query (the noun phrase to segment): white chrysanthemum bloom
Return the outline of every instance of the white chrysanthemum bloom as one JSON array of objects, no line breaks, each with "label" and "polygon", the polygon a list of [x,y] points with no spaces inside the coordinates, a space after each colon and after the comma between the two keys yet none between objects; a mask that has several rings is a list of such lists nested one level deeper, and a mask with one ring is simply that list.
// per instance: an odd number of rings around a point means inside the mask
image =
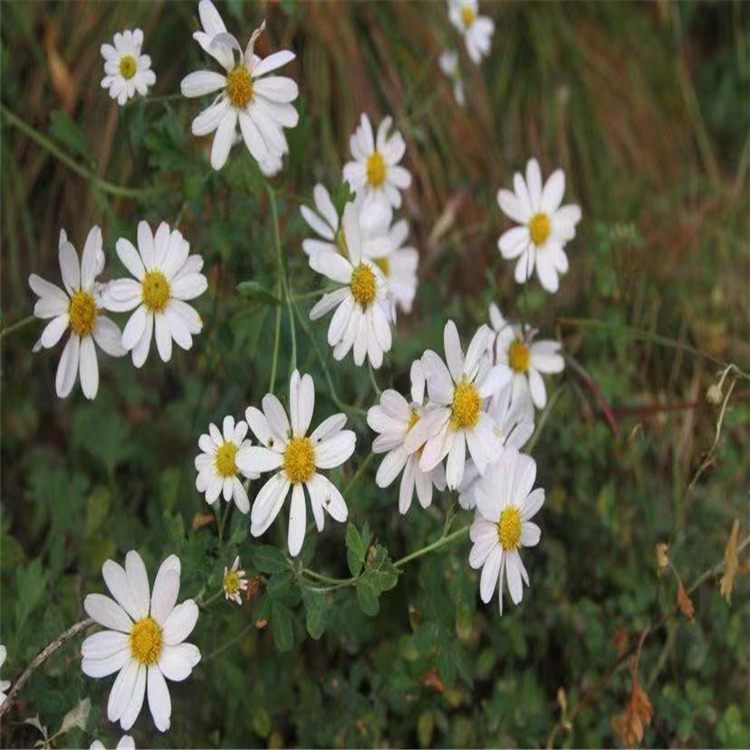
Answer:
[{"label": "white chrysanthemum bloom", "polygon": [[392,124],[392,119],[389,115],[381,121],[375,138],[369,117],[364,112],[361,116],[361,123],[350,139],[350,148],[354,161],[346,163],[343,170],[343,177],[355,192],[362,195],[365,200],[384,200],[394,208],[400,208],[402,201],[401,190],[405,190],[411,185],[411,174],[399,164],[405,152],[405,143],[399,131],[387,136]]},{"label": "white chrysanthemum bloom", "polygon": [[367,357],[374,368],[379,368],[382,363],[384,353],[390,350],[392,343],[392,334],[390,328],[391,306],[387,283],[380,269],[371,261],[363,257],[358,211],[354,204],[350,203],[345,208],[342,221],[346,255],[328,251],[316,252],[310,256],[309,262],[312,269],[343,286],[323,296],[310,312],[310,320],[317,320],[335,308],[328,330],[328,342],[333,348],[333,356],[338,361],[344,358],[352,348],[355,364],[360,367]]},{"label": "white chrysanthemum bloom", "polygon": [[488,400],[510,380],[510,372],[506,366],[492,364],[488,349],[492,341],[492,333],[487,326],[481,326],[475,334],[464,357],[456,327],[451,319],[444,328],[444,346],[447,364],[432,350],[425,351],[422,360],[431,405],[405,439],[405,448],[412,452],[424,444],[420,464],[423,471],[430,471],[447,456],[446,479],[449,489],[457,489],[464,475],[467,448],[480,474],[484,474],[486,466],[497,457],[502,449],[494,421],[486,410]]},{"label": "white chrysanthemum bloom", "polygon": [[177,682],[185,680],[200,660],[201,654],[196,646],[184,642],[194,629],[199,613],[198,607],[191,598],[176,606],[180,583],[181,561],[173,554],[160,565],[151,593],[146,567],[137,551],[129,551],[126,557],[125,568],[111,560],[105,561],[102,571],[104,580],[114,599],[101,594],[89,594],[84,601],[84,609],[96,622],[108,629],[89,636],[82,644],[82,670],[88,677],[101,678],[118,672],[109,696],[107,714],[110,721],[119,722],[124,732],[131,728],[139,715],[147,688],[149,708],[158,731],[165,732],[170,728],[171,700],[165,679]]},{"label": "white chrysanthemum bloom", "polygon": [[468,53],[473,62],[478,65],[484,56],[489,55],[494,29],[494,21],[487,17],[479,15],[478,0],[448,0],[449,16],[452,23],[464,38]]},{"label": "white chrysanthemum bloom", "polygon": [[453,91],[456,102],[460,107],[465,107],[465,91],[463,81],[460,75],[458,53],[454,50],[444,50],[439,57],[439,66],[444,75],[450,79],[453,84]]},{"label": "white chrysanthemum bloom", "polygon": [[523,583],[529,586],[529,578],[518,551],[522,547],[532,547],[538,544],[541,534],[540,528],[530,520],[542,506],[545,495],[542,487],[532,490],[536,476],[536,465],[533,459],[509,447],[496,462],[488,467],[475,492],[476,502],[475,518],[470,530],[470,537],[473,543],[468,561],[473,569],[482,568],[480,583],[480,596],[484,603],[488,603],[497,587],[499,596],[499,611],[503,614],[503,586],[505,578],[513,604],[520,604],[523,594]]},{"label": "white chrysanthemum bloom", "polygon": [[561,344],[553,340],[532,341],[536,331],[523,329],[521,325],[507,323],[496,305],[492,304],[489,313],[492,326],[497,333],[494,346],[495,363],[509,366],[512,372],[512,397],[514,402],[525,403],[532,412],[534,406],[538,409],[543,409],[547,401],[546,390],[542,374],[558,374],[564,370],[564,359],[561,353]]},{"label": "white chrysanthemum bloom", "polygon": [[59,241],[59,260],[64,290],[32,273],[29,278],[29,286],[39,298],[35,305],[34,314],[38,319],[50,319],[32,351],[56,346],[67,329],[71,332],[59,362],[56,377],[56,393],[61,398],[68,397],[79,375],[83,392],[87,399],[96,398],[99,382],[98,362],[95,345],[112,357],[121,357],[126,353],[121,344],[121,332],[117,325],[102,313],[103,303],[96,278],[102,272],[105,260],[102,248],[102,235],[99,226],[94,226],[88,234],[80,263],[75,248],[68,240],[65,231],[61,229]]},{"label": "white chrysanthemum bloom", "polygon": [[202,452],[195,459],[195,467],[198,474],[196,480],[196,489],[205,496],[206,502],[211,506],[222,493],[226,503],[233,499],[239,511],[246,515],[250,509],[249,499],[239,476],[251,479],[258,479],[259,473],[243,473],[236,464],[236,453],[243,447],[249,447],[252,443],[247,438],[248,424],[242,420],[236,423],[232,416],[226,416],[223,421],[221,432],[215,424],[210,423],[208,433],[200,435],[199,446]]},{"label": "white chrysanthemum bloom", "polygon": [[280,76],[263,77],[293,60],[296,56],[293,52],[285,50],[274,53],[263,59],[254,54],[255,41],[265,28],[265,22],[252,34],[244,53],[237,39],[226,31],[226,27],[211,0],[201,0],[198,11],[204,31],[195,33],[194,37],[206,52],[214,57],[226,69],[226,74],[209,71],[200,71],[189,74],[181,83],[181,91],[185,97],[194,98],[216,93],[215,101],[192,121],[192,133],[197,136],[204,136],[215,132],[211,154],[211,164],[214,170],[220,170],[226,161],[234,141],[238,125],[243,140],[250,153],[266,171],[273,171],[289,148],[282,128],[295,128],[299,115],[291,103],[298,97],[298,86],[292,79]]},{"label": "white chrysanthemum bloom", "polygon": [[[135,750],[135,743],[133,738],[128,735],[124,735],[119,741],[116,747],[116,750]],[[95,740],[90,746],[90,750],[105,750],[105,746],[100,740]]]},{"label": "white chrysanthemum bloom", "polygon": [[445,473],[441,462],[430,471],[424,472],[419,465],[421,453],[419,449],[408,452],[404,445],[406,437],[425,412],[425,378],[421,362],[417,360],[411,366],[411,404],[395,390],[386,390],[381,395],[380,404],[369,409],[367,416],[367,421],[372,430],[379,433],[373,442],[372,449],[374,453],[388,453],[379,466],[376,476],[377,487],[387,488],[403,469],[399,495],[399,512],[406,515],[411,505],[415,486],[420,505],[425,509],[431,505],[434,485],[440,491],[445,490]]},{"label": "white chrysanthemum bloom", "polygon": [[[534,411],[524,402],[519,402],[512,399],[513,388],[511,383],[508,383],[490,399],[488,413],[495,423],[496,432],[503,447],[512,447],[520,450],[534,433]],[[477,484],[481,477],[473,461],[469,461],[459,488],[459,504],[465,509],[470,510],[476,506],[474,494]]]},{"label": "white chrysanthemum bloom", "polygon": [[154,85],[156,81],[155,73],[151,68],[151,58],[147,55],[142,55],[143,33],[140,28],[132,31],[128,30],[114,35],[113,45],[105,44],[101,45],[101,53],[105,60],[104,67],[105,75],[101,82],[102,88],[109,89],[109,95],[122,106],[137,93],[143,96],[147,95],[149,87]]},{"label": "white chrysanthemum bloom", "polygon": [[225,595],[225,599],[234,601],[238,605],[242,605],[241,591],[246,591],[248,586],[245,570],[239,568],[240,562],[239,556],[237,556],[230,570],[225,566],[222,588]]},{"label": "white chrysanthemum bloom", "polygon": [[251,512],[251,534],[256,537],[261,536],[277,516],[291,487],[292,497],[289,520],[288,541],[289,554],[296,556],[302,548],[306,526],[306,510],[304,486],[307,490],[314,518],[319,532],[324,528],[324,509],[338,522],[345,522],[349,513],[344,498],[331,481],[317,470],[334,468],[344,463],[354,452],[356,437],[353,431],[343,429],[347,419],[343,413],[326,418],[308,438],[307,433],[313,415],[315,398],[314,383],[310,375],[301,376],[296,369],[291,377],[289,407],[291,426],[286,412],[275,395],[268,393],[262,400],[263,412],[252,406],[246,410],[246,418],[250,428],[262,445],[242,448],[236,456],[237,465],[245,472],[276,472],[257,493]]},{"label": "white chrysanthemum bloom", "polygon": [[138,224],[138,250],[129,240],[122,238],[117,241],[116,248],[119,258],[135,279],[119,279],[109,283],[103,295],[104,306],[111,311],[124,312],[135,309],[122,333],[122,344],[127,351],[131,351],[134,365],[141,368],[149,353],[152,336],[156,339],[157,348],[162,360],[167,363],[171,357],[173,339],[184,351],[192,347],[192,337],[201,331],[203,323],[198,313],[186,302],[200,296],[207,289],[207,278],[201,273],[203,262],[199,255],[189,255],[189,244],[178,230],[171,231],[166,221],[160,224],[154,236],[145,220]]},{"label": "white chrysanthemum bloom", "polygon": [[[9,689],[11,685],[11,682],[7,680],[0,680],[0,705],[3,704],[7,696],[6,694]],[[7,650],[4,645],[0,645],[0,669],[4,664],[7,657]]]},{"label": "white chrysanthemum bloom", "polygon": [[394,305],[405,313],[410,313],[416,293],[418,283],[417,270],[419,262],[419,255],[416,249],[406,244],[409,233],[409,225],[407,219],[401,219],[388,228],[384,235],[381,228],[375,236],[383,236],[387,241],[380,244],[375,238],[363,244],[363,255],[371,260],[381,271],[386,280],[390,297]]},{"label": "white chrysanthemum bloom", "polygon": [[518,259],[515,269],[515,278],[518,283],[525,283],[532,275],[535,269],[540,282],[547,291],[555,293],[560,285],[558,275],[568,272],[569,262],[563,246],[576,235],[576,224],[581,220],[581,208],[576,204],[561,205],[565,189],[565,173],[560,169],[556,170],[542,186],[540,166],[535,158],[527,162],[526,179],[519,173],[514,174],[514,191],[499,189],[497,199],[501,210],[512,220],[520,225],[504,232],[499,239],[498,248],[505,259]]}]

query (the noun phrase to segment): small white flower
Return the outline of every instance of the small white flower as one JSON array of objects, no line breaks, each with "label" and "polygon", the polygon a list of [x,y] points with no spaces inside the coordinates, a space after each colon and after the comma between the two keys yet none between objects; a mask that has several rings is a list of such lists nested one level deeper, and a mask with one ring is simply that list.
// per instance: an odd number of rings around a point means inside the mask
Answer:
[{"label": "small white flower", "polygon": [[391,350],[392,336],[390,327],[391,307],[387,283],[380,269],[371,261],[363,257],[359,214],[354,204],[348,203],[344,211],[343,222],[343,239],[346,249],[346,255],[327,250],[313,253],[309,258],[310,268],[343,286],[325,295],[310,311],[310,320],[317,320],[335,308],[328,330],[328,342],[333,348],[333,356],[338,361],[344,358],[353,347],[354,364],[361,366],[367,356],[374,369],[382,364],[384,352]]},{"label": "small white flower", "polygon": [[87,399],[95,399],[100,381],[95,344],[110,356],[119,357],[126,353],[121,344],[121,332],[117,325],[100,311],[103,304],[96,278],[102,272],[105,260],[102,250],[102,235],[99,226],[94,226],[88,234],[80,263],[75,248],[68,240],[65,231],[61,229],[59,241],[59,258],[64,290],[32,273],[29,278],[29,286],[39,298],[35,305],[34,314],[38,319],[50,319],[32,351],[55,346],[66,331],[70,329],[70,335],[63,351],[56,374],[56,393],[62,399],[69,395],[79,375],[83,392]]},{"label": "small white flower", "polygon": [[464,38],[469,56],[475,64],[479,64],[484,56],[489,55],[494,28],[494,22],[489,18],[478,14],[478,0],[448,0],[449,14],[450,19],[454,26]]},{"label": "small white flower", "polygon": [[458,53],[454,50],[444,50],[439,57],[439,64],[441,71],[453,82],[453,91],[456,102],[460,107],[465,107],[465,91],[463,81],[460,75],[458,57]]},{"label": "small white flower", "polygon": [[149,87],[154,85],[156,80],[155,72],[151,70],[151,58],[147,55],[142,55],[143,33],[141,29],[136,29],[114,34],[114,45],[106,44],[101,45],[101,53],[105,60],[104,67],[105,75],[101,82],[102,88],[109,89],[110,97],[116,100],[121,107],[137,93],[143,96],[147,95]]},{"label": "small white flower", "polygon": [[542,487],[532,490],[536,476],[536,465],[533,459],[509,446],[495,464],[489,466],[475,493],[477,504],[475,518],[470,530],[470,538],[474,543],[469,556],[469,565],[475,569],[482,568],[480,583],[480,596],[484,603],[488,603],[498,588],[500,616],[503,612],[503,586],[505,578],[513,604],[520,604],[523,594],[523,583],[529,586],[529,578],[518,551],[522,547],[532,547],[538,544],[541,534],[540,528],[530,520],[542,506],[545,496]]},{"label": "small white flower", "polygon": [[242,604],[241,591],[247,590],[248,584],[245,571],[239,568],[240,562],[239,556],[237,556],[230,570],[225,566],[223,581],[223,588],[226,600],[231,600],[240,605]]},{"label": "small white flower", "polygon": [[239,475],[252,479],[258,478],[259,473],[242,473],[236,463],[236,454],[241,448],[252,444],[250,440],[245,439],[248,429],[247,423],[242,420],[236,423],[232,416],[225,416],[221,433],[214,423],[209,424],[209,432],[200,436],[199,445],[202,452],[195,459],[195,467],[197,472],[196,487],[200,493],[205,493],[206,502],[212,506],[221,493],[227,502],[233,499],[239,511],[246,515],[250,509],[248,497]]},{"label": "small white flower", "polygon": [[[508,383],[490,399],[488,413],[495,423],[496,432],[503,447],[509,446],[520,450],[534,433],[534,411],[524,402],[512,401],[513,383]],[[459,504],[465,509],[469,510],[475,507],[474,491],[481,477],[473,462],[469,460],[459,489]]]},{"label": "small white flower", "polygon": [[547,399],[546,391],[542,374],[557,374],[564,370],[564,359],[561,353],[561,343],[551,340],[533,341],[535,331],[523,329],[521,325],[507,323],[496,305],[492,304],[489,311],[492,327],[497,333],[494,346],[495,363],[509,366],[513,374],[512,381],[512,399],[514,403],[525,404],[527,409],[533,412],[533,407],[544,409]]},{"label": "small white flower", "polygon": [[[133,738],[128,735],[124,735],[119,741],[116,747],[116,750],[135,750],[135,743]],[[90,746],[90,750],[105,750],[105,746],[100,740],[95,740]]]},{"label": "small white flower", "polygon": [[506,366],[492,364],[488,349],[492,341],[492,334],[488,326],[481,326],[474,336],[464,357],[455,323],[449,320],[444,328],[444,346],[447,364],[432,350],[423,353],[422,360],[431,405],[406,438],[405,447],[410,453],[424,444],[420,464],[422,471],[430,471],[447,456],[446,479],[449,489],[455,489],[460,485],[465,469],[467,444],[471,457],[480,473],[484,474],[486,466],[497,457],[502,449],[494,421],[486,410],[488,400],[510,380],[510,372]]},{"label": "small white flower", "polygon": [[405,515],[411,506],[415,485],[420,505],[425,509],[431,505],[434,485],[440,491],[445,490],[445,473],[441,463],[425,473],[419,466],[420,454],[418,450],[407,451],[404,444],[409,431],[417,424],[425,412],[425,378],[421,363],[418,359],[411,366],[411,404],[395,390],[387,390],[382,393],[379,405],[370,408],[367,417],[368,425],[379,435],[373,442],[372,449],[374,453],[388,452],[377,470],[376,485],[382,488],[388,487],[403,469],[399,495],[399,512]]},{"label": "small white flower", "polygon": [[[9,689],[11,685],[11,682],[7,680],[0,680],[0,705],[2,705],[6,699],[7,695],[6,694]],[[7,657],[7,650],[4,645],[0,645],[0,669],[4,664]]]},{"label": "small white flower", "polygon": [[147,689],[149,709],[157,729],[162,732],[169,730],[171,714],[171,700],[165,678],[179,683],[188,677],[201,658],[200,650],[192,644],[184,642],[194,629],[199,613],[198,607],[191,598],[176,606],[179,591],[181,566],[179,560],[174,554],[165,559],[158,570],[152,592],[144,563],[137,552],[131,550],[126,557],[125,568],[111,560],[106,561],[102,569],[103,578],[114,599],[101,594],[89,594],[84,601],[84,608],[88,615],[107,629],[89,636],[82,644],[82,672],[91,678],[101,678],[118,672],[108,699],[107,714],[110,721],[119,722],[124,732],[132,727],[140,713]]},{"label": "small white flower", "polygon": [[122,333],[122,346],[132,353],[132,361],[136,367],[141,367],[148,356],[151,340],[155,336],[157,348],[162,360],[167,363],[171,357],[173,339],[184,351],[192,347],[192,337],[200,332],[203,324],[199,314],[186,301],[199,297],[207,289],[207,278],[201,273],[203,261],[199,255],[189,255],[189,244],[178,230],[171,231],[166,221],[160,224],[154,236],[145,220],[138,224],[138,250],[128,239],[120,238],[116,244],[116,250],[122,262],[135,279],[118,279],[108,284],[103,296],[104,306],[111,311],[124,312],[135,309]]},{"label": "small white flower", "polygon": [[298,97],[298,86],[292,79],[280,76],[264,76],[295,59],[295,53],[285,50],[276,52],[263,59],[254,54],[255,41],[265,27],[265,22],[253,33],[244,52],[236,38],[227,32],[226,27],[214,5],[208,0],[201,0],[198,11],[204,31],[195,33],[194,37],[205,51],[216,59],[226,69],[226,75],[210,71],[200,71],[189,74],[181,82],[181,90],[184,97],[193,98],[216,93],[215,101],[192,121],[192,133],[197,136],[204,136],[215,132],[211,154],[211,165],[216,171],[222,168],[235,141],[235,135],[238,127],[247,149],[266,173],[278,171],[282,157],[289,149],[283,129],[296,127],[299,115],[291,103]]},{"label": "small white flower", "polygon": [[324,509],[338,522],[346,522],[348,510],[343,496],[327,477],[317,472],[316,469],[332,469],[344,463],[354,452],[356,437],[353,431],[343,429],[347,419],[343,413],[326,418],[308,438],[307,433],[313,415],[315,399],[314,383],[309,375],[302,376],[295,370],[291,377],[289,405],[291,424],[286,412],[275,395],[268,393],[262,400],[263,412],[252,406],[246,410],[246,421],[262,446],[243,447],[237,454],[236,461],[239,468],[247,472],[276,472],[257,493],[251,512],[251,534],[256,537],[261,536],[277,516],[291,487],[292,496],[289,520],[288,545],[290,554],[295,557],[302,548],[306,526],[306,508],[304,487],[307,488],[314,518],[319,532],[324,528]]},{"label": "small white flower", "polygon": [[580,206],[572,204],[561,206],[565,189],[565,173],[560,169],[556,170],[542,186],[540,166],[535,158],[527,162],[526,179],[519,173],[514,174],[514,192],[504,189],[498,191],[497,200],[502,211],[512,220],[520,225],[504,232],[499,239],[498,248],[505,259],[518,259],[515,270],[515,278],[518,283],[525,283],[532,275],[535,269],[540,282],[547,291],[554,294],[559,288],[558,274],[565,274],[570,266],[564,248],[566,243],[576,236],[576,224],[582,219]]},{"label": "small white flower", "polygon": [[392,124],[392,119],[389,115],[381,121],[377,131],[377,138],[374,137],[371,122],[364,112],[361,116],[361,123],[350,139],[350,148],[354,161],[348,162],[343,168],[343,177],[350,185],[353,190],[367,200],[384,200],[394,208],[400,208],[402,201],[401,190],[405,190],[411,185],[411,174],[399,164],[405,152],[405,143],[400,133],[396,130],[389,138],[388,133]]}]

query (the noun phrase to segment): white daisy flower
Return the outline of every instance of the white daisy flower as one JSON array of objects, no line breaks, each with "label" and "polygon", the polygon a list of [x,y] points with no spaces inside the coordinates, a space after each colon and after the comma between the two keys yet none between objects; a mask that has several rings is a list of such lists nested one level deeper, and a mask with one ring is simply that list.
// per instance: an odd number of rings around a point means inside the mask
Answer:
[{"label": "white daisy flower", "polygon": [[449,14],[451,22],[464,38],[469,56],[475,64],[479,64],[484,56],[489,55],[494,28],[494,23],[492,19],[478,14],[478,0],[448,0]]},{"label": "white daisy flower", "polygon": [[237,556],[230,570],[225,566],[222,588],[223,587],[225,599],[234,601],[238,605],[242,605],[241,591],[247,591],[248,583],[245,571],[239,568],[240,562],[239,556]]},{"label": "white daisy flower", "polygon": [[381,271],[386,280],[390,297],[394,305],[405,313],[410,313],[416,293],[418,283],[417,270],[419,262],[419,255],[416,249],[406,244],[409,233],[409,225],[407,219],[401,219],[388,228],[384,236],[381,229],[378,234],[388,240],[381,244],[375,238],[363,244],[363,255],[371,260]]},{"label": "white daisy flower", "polygon": [[189,244],[178,230],[171,231],[166,221],[160,224],[154,236],[145,220],[138,224],[138,250],[129,240],[122,238],[117,241],[116,250],[122,262],[135,279],[118,279],[108,284],[103,296],[104,306],[111,311],[124,312],[135,309],[122,333],[122,346],[132,353],[132,361],[136,367],[141,367],[147,359],[153,335],[162,360],[167,363],[171,357],[173,341],[185,351],[192,347],[192,337],[201,331],[203,323],[198,313],[186,301],[199,297],[207,288],[207,278],[201,273],[203,262],[201,256],[189,255]]},{"label": "white daisy flower", "polygon": [[339,289],[324,295],[310,312],[310,320],[316,320],[336,308],[328,329],[328,342],[333,348],[333,356],[338,361],[344,358],[353,347],[354,364],[361,366],[367,356],[374,369],[382,364],[384,352],[391,350],[392,334],[390,328],[391,307],[387,283],[380,270],[369,260],[363,257],[358,210],[351,202],[345,207],[342,223],[346,249],[346,256],[330,251],[316,252],[310,256],[309,263],[313,270],[342,285]]},{"label": "white daisy flower", "polygon": [[431,471],[447,456],[446,479],[449,489],[455,489],[460,485],[465,469],[467,444],[471,457],[480,473],[484,474],[486,466],[498,456],[502,448],[494,421],[486,410],[488,400],[510,380],[510,372],[506,366],[492,364],[488,350],[493,335],[487,326],[481,326],[474,336],[464,357],[456,327],[450,319],[444,328],[444,344],[447,366],[435,351],[428,350],[421,356],[431,405],[405,439],[405,448],[411,452],[424,445],[419,467],[424,471]]},{"label": "white daisy flower", "polygon": [[105,75],[101,82],[102,88],[109,89],[110,97],[116,100],[121,107],[137,93],[143,96],[147,95],[149,87],[154,85],[156,81],[155,73],[151,68],[151,58],[147,55],[142,55],[143,33],[141,29],[136,29],[114,34],[114,45],[106,44],[101,45],[101,53],[105,60],[104,67]]},{"label": "white daisy flower", "polygon": [[453,91],[456,102],[460,107],[464,107],[466,102],[464,84],[460,75],[458,53],[454,50],[444,50],[439,57],[439,66],[441,70],[450,80],[453,84]]},{"label": "white daisy flower", "polygon": [[405,152],[405,143],[399,131],[387,136],[392,124],[392,119],[389,115],[380,122],[375,139],[369,118],[364,112],[361,116],[361,123],[350,139],[350,148],[354,161],[348,162],[343,168],[343,177],[350,185],[353,190],[367,200],[384,200],[394,208],[400,208],[402,201],[400,190],[405,190],[411,185],[411,174],[399,164]]},{"label": "white daisy flower", "polygon": [[226,416],[223,421],[221,432],[214,423],[210,424],[208,433],[200,436],[199,445],[202,452],[195,459],[195,467],[197,472],[196,487],[200,493],[205,494],[206,502],[211,506],[222,493],[226,503],[233,499],[238,509],[245,515],[249,512],[250,506],[247,494],[239,475],[252,479],[258,478],[259,473],[242,473],[236,463],[236,454],[243,446],[248,447],[253,443],[245,438],[249,427],[245,421],[236,422],[232,416]]},{"label": "white daisy flower", "polygon": [[564,370],[564,359],[561,353],[561,344],[553,340],[532,341],[536,332],[507,322],[496,305],[492,304],[489,313],[493,329],[497,332],[494,347],[495,363],[509,366],[512,372],[512,397],[514,402],[525,403],[528,410],[545,408],[547,397],[542,374],[557,374]]},{"label": "white daisy flower", "polygon": [[445,490],[445,473],[441,462],[430,471],[424,472],[419,465],[421,453],[418,449],[408,452],[404,444],[407,435],[425,413],[425,378],[421,362],[417,360],[411,366],[411,403],[395,390],[386,390],[381,395],[380,404],[369,409],[367,417],[368,424],[378,435],[373,442],[372,449],[374,453],[388,453],[379,466],[376,476],[377,487],[387,488],[403,469],[399,495],[399,512],[405,515],[411,506],[415,485],[420,505],[425,509],[431,505],[434,485],[439,491]]},{"label": "white daisy flower", "polygon": [[176,606],[180,583],[181,561],[173,554],[160,565],[151,593],[145,566],[138,552],[130,551],[126,557],[125,568],[111,560],[105,561],[102,571],[104,580],[114,599],[101,594],[89,594],[84,601],[84,608],[88,615],[107,629],[89,636],[82,644],[82,670],[88,677],[101,678],[118,672],[108,699],[107,714],[110,721],[119,722],[124,732],[131,728],[139,715],[147,688],[149,709],[157,729],[162,732],[169,730],[171,713],[171,699],[165,679],[177,682],[185,680],[200,660],[201,654],[196,646],[184,642],[194,629],[199,613],[197,605],[191,598]]},{"label": "white daisy flower", "polygon": [[565,188],[565,173],[560,169],[556,170],[542,186],[541,170],[536,159],[530,159],[526,168],[526,179],[519,173],[514,174],[514,192],[504,189],[498,191],[497,200],[502,211],[512,220],[520,225],[504,232],[499,239],[498,248],[505,259],[518,259],[515,270],[515,278],[518,283],[525,283],[532,275],[535,269],[540,282],[547,291],[555,293],[559,286],[558,274],[565,274],[570,266],[563,246],[576,235],[576,224],[582,219],[580,206],[572,204],[561,206]]},{"label": "white daisy flower", "polygon": [[184,97],[193,98],[216,93],[215,101],[192,121],[192,131],[197,137],[215,133],[211,154],[211,166],[219,171],[227,160],[238,128],[250,154],[267,170],[273,170],[288,150],[288,145],[282,128],[296,127],[299,115],[291,103],[298,97],[298,86],[291,78],[265,75],[294,60],[294,52],[284,50],[274,53],[263,59],[254,54],[254,43],[265,27],[265,22],[252,34],[244,53],[237,39],[226,31],[226,27],[218,12],[210,0],[201,0],[198,11],[204,31],[195,33],[194,37],[206,52],[213,56],[226,70],[226,75],[210,71],[200,71],[189,74],[181,82],[181,90]]},{"label": "white daisy flower", "polygon": [[[133,738],[128,735],[124,735],[119,741],[116,747],[116,750],[135,750],[135,743]],[[105,750],[105,746],[100,740],[95,740],[90,746],[90,750]]]},{"label": "white daisy flower", "polygon": [[[529,410],[525,402],[513,401],[512,396],[513,390],[512,383],[508,383],[490,399],[488,413],[495,423],[496,432],[503,447],[509,446],[520,450],[530,438],[534,431],[534,413],[533,408]],[[459,488],[459,504],[465,509],[469,510],[475,507],[474,491],[481,477],[473,461],[469,461]]]},{"label": "white daisy flower", "polygon": [[473,544],[469,557],[469,563],[473,569],[482,568],[480,583],[480,596],[484,603],[490,602],[496,587],[499,595],[499,611],[503,614],[503,585],[505,577],[513,604],[520,604],[523,594],[523,582],[529,587],[529,578],[519,553],[520,547],[532,547],[538,544],[541,534],[540,528],[530,520],[542,506],[545,495],[542,487],[532,490],[536,476],[536,465],[533,459],[509,447],[495,463],[489,466],[476,491],[476,514],[469,533]]},{"label": "white daisy flower", "polygon": [[65,399],[70,393],[79,375],[85,398],[94,399],[98,391],[99,375],[95,344],[109,356],[120,357],[126,353],[121,344],[121,332],[117,325],[102,313],[103,304],[96,278],[103,270],[105,259],[102,250],[102,235],[99,226],[94,226],[88,234],[80,263],[75,248],[68,240],[65,231],[61,229],[59,241],[59,258],[64,290],[32,273],[29,278],[29,286],[39,298],[34,309],[34,315],[40,319],[50,319],[33,349],[34,352],[55,346],[66,331],[70,329],[70,335],[63,351],[56,374],[56,394]]},{"label": "white daisy flower", "polygon": [[[0,680],[0,705],[2,705],[6,699],[7,695],[7,692],[11,686],[11,682],[7,680]],[[7,650],[4,645],[0,645],[0,669],[4,664],[7,657]]]},{"label": "white daisy flower", "polygon": [[348,510],[343,496],[327,477],[319,473],[315,469],[332,469],[344,463],[354,452],[356,437],[354,431],[342,429],[346,422],[345,414],[337,414],[328,418],[307,438],[307,432],[313,415],[315,398],[314,383],[309,375],[302,376],[295,370],[291,377],[289,406],[291,422],[278,399],[270,392],[262,400],[263,412],[252,406],[246,410],[247,423],[263,446],[243,447],[236,456],[237,465],[245,472],[276,472],[257,493],[251,512],[251,534],[257,538],[264,533],[279,513],[291,486],[292,496],[289,520],[288,543],[290,555],[296,556],[302,548],[306,525],[305,486],[309,495],[313,515],[319,532],[324,528],[324,509],[338,522],[346,522]]}]

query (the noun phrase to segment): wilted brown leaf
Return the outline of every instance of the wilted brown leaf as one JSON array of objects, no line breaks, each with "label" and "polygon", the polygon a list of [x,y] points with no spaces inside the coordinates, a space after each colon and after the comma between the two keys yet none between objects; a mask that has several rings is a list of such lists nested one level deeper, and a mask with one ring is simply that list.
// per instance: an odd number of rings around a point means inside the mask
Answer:
[{"label": "wilted brown leaf", "polygon": [[738,559],[737,550],[739,526],[739,520],[735,518],[725,550],[724,557],[724,572],[720,582],[720,592],[727,602],[731,604],[731,596],[738,567]]},{"label": "wilted brown leaf", "polygon": [[432,687],[437,693],[443,693],[445,689],[444,683],[438,674],[436,670],[428,670],[422,677],[423,684]]},{"label": "wilted brown leaf", "polygon": [[692,622],[694,615],[694,606],[691,599],[685,590],[681,580],[678,584],[677,600],[678,606],[683,615],[690,621]]},{"label": "wilted brown leaf", "polygon": [[631,694],[626,710],[612,718],[612,730],[616,737],[621,740],[624,745],[631,747],[640,745],[644,736],[644,725],[649,725],[652,717],[652,707],[647,694],[641,686],[636,672],[634,672]]},{"label": "wilted brown leaf", "polygon": [[623,653],[627,647],[629,642],[629,636],[627,632],[624,628],[619,628],[614,634],[611,639],[611,645],[616,649],[619,654]]},{"label": "wilted brown leaf", "polygon": [[215,523],[215,517],[213,514],[205,513],[197,513],[194,517],[191,524],[193,532],[213,523]]}]

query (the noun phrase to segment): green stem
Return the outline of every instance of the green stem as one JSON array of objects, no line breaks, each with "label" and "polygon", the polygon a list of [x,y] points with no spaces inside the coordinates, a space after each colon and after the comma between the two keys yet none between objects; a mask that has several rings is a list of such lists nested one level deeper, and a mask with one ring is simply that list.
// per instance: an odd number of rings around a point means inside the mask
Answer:
[{"label": "green stem", "polygon": [[367,456],[362,462],[351,479],[342,490],[342,495],[346,498],[348,493],[351,491],[364,473],[367,467],[373,458],[375,454],[371,452]]},{"label": "green stem", "polygon": [[468,534],[471,524],[468,524],[446,536],[443,536],[435,542],[405,556],[401,558],[394,563],[395,567],[400,568],[412,561],[424,555],[437,550]]},{"label": "green stem", "polygon": [[374,372],[371,364],[368,360],[368,367],[371,381],[375,391],[378,397],[381,397],[382,392],[376,380]]},{"label": "green stem", "polygon": [[0,104],[0,112],[8,122],[37,143],[75,173],[94,184],[104,191],[120,197],[139,199],[143,200],[159,192],[161,188],[132,188],[116,184],[101,178],[66,154],[51,140],[21,119],[4,105]]},{"label": "green stem", "polygon": [[531,455],[536,444],[550,414],[559,398],[565,390],[565,385],[560,385],[552,394],[548,402],[537,423],[535,431],[524,448],[524,452]]},{"label": "green stem", "polygon": [[4,338],[8,335],[12,333],[25,327],[31,323],[37,318],[32,314],[11,325],[7,326],[0,331],[0,339]]}]

